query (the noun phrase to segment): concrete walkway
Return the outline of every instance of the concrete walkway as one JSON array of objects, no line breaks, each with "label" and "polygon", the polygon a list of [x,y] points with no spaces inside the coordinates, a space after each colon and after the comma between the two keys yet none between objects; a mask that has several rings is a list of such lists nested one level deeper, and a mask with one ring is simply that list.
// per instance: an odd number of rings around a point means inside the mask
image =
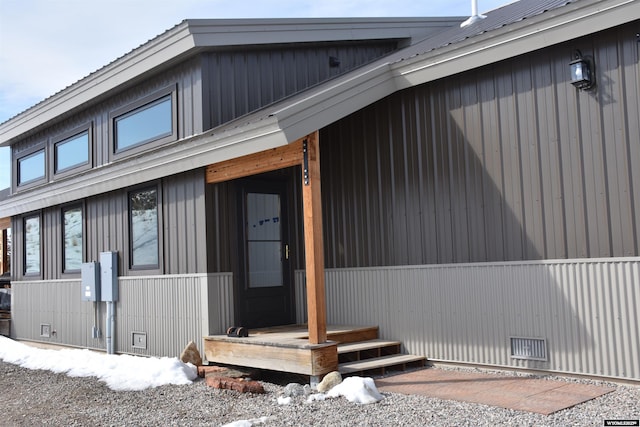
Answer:
[{"label": "concrete walkway", "polygon": [[576,405],[613,391],[615,388],[526,377],[470,372],[432,368],[427,368],[410,372],[376,379],[376,385],[381,392],[392,392],[406,394],[414,394],[443,399],[470,402],[547,415]]}]

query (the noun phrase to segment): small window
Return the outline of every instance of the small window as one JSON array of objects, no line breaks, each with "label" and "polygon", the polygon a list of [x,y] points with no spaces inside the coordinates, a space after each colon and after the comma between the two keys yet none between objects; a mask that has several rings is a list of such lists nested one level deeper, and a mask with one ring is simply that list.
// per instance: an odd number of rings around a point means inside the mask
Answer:
[{"label": "small window", "polygon": [[115,152],[119,152],[143,144],[174,135],[172,96],[168,95],[157,100],[139,107],[132,111],[114,118]]},{"label": "small window", "polygon": [[86,131],[65,139],[54,144],[54,156],[55,160],[54,173],[58,173],[80,166],[89,164],[89,132]]},{"label": "small window", "polygon": [[45,151],[42,149],[22,158],[18,159],[17,164],[18,165],[17,170],[18,186],[22,185],[40,180],[45,178]]},{"label": "small window", "polygon": [[39,274],[41,270],[41,244],[40,221],[40,216],[32,216],[24,219],[24,274]]},{"label": "small window", "polygon": [[158,209],[157,190],[153,188],[133,192],[129,193],[130,251],[131,268],[148,269],[158,268],[158,262],[159,258],[158,253]]},{"label": "small window", "polygon": [[63,226],[64,248],[63,246],[64,260],[63,271],[66,273],[80,271],[83,258],[83,212],[80,206],[68,208],[63,210]]}]

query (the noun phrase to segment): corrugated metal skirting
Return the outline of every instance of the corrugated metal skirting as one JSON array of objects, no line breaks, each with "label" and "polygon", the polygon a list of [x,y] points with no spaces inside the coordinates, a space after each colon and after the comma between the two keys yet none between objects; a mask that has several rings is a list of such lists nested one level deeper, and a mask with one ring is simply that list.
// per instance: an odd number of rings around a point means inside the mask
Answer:
[{"label": "corrugated metal skirting", "polygon": [[[116,306],[116,326],[115,349],[116,353],[125,353],[154,356],[177,357],[189,341],[194,341],[203,350],[202,337],[211,334],[221,333],[225,327],[233,322],[233,285],[231,273],[125,277],[119,277],[119,300]],[[19,282],[14,285],[12,291],[12,337],[20,339],[87,348],[104,349],[105,320],[106,310],[105,303],[96,303],[81,301],[81,284],[79,279],[71,280]],[[143,335],[146,339],[145,346],[133,344],[133,332]],[[40,336],[41,324],[51,325],[51,337]],[[101,330],[100,338],[93,338],[92,331],[94,324]]]},{"label": "corrugated metal skirting", "polygon": [[[423,355],[432,360],[523,368],[617,378],[640,380],[640,364],[637,351],[640,346],[640,257],[628,258],[496,263],[342,269],[326,270],[327,323],[379,325],[381,338],[401,340],[407,352]],[[524,360],[511,357],[510,337],[522,337],[546,340],[548,361]],[[306,321],[305,306],[304,271],[297,271],[296,276],[298,322]]]}]

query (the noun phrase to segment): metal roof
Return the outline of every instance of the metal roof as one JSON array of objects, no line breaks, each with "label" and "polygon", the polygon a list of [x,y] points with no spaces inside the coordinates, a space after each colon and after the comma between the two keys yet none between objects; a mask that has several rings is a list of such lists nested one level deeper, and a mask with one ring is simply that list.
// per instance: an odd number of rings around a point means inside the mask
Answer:
[{"label": "metal roof", "polygon": [[465,27],[458,26],[454,26],[429,38],[412,49],[404,52],[415,52],[424,53],[467,40],[485,33],[497,30],[510,25],[545,13],[564,6],[570,3],[574,3],[581,0],[520,0],[495,9],[486,13],[484,19],[477,20],[472,24]]}]

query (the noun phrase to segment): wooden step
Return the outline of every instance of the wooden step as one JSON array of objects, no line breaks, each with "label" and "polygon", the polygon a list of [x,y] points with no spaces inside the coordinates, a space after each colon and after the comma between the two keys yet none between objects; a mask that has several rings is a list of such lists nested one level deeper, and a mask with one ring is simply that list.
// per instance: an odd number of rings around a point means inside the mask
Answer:
[{"label": "wooden step", "polygon": [[370,340],[350,343],[343,343],[338,345],[338,355],[343,354],[355,352],[365,351],[375,349],[380,349],[388,347],[397,347],[396,353],[400,352],[399,351],[400,341],[392,341],[380,339],[374,339]]},{"label": "wooden step", "polygon": [[336,329],[327,331],[327,339],[339,343],[349,343],[370,340],[378,338],[378,329],[377,325],[372,327],[350,327],[342,329],[336,328]]},{"label": "wooden step", "polygon": [[378,339],[369,340],[351,343],[338,344],[338,359],[339,363],[344,363],[379,357],[392,355],[400,353],[401,347],[401,343],[398,341],[391,341]]},{"label": "wooden step", "polygon": [[387,368],[397,368],[401,370],[406,369],[407,365],[424,366],[425,357],[412,355],[397,354],[395,355],[385,356],[357,361],[343,363],[339,364],[338,371],[343,374],[353,374],[363,372],[379,371],[383,375]]}]

